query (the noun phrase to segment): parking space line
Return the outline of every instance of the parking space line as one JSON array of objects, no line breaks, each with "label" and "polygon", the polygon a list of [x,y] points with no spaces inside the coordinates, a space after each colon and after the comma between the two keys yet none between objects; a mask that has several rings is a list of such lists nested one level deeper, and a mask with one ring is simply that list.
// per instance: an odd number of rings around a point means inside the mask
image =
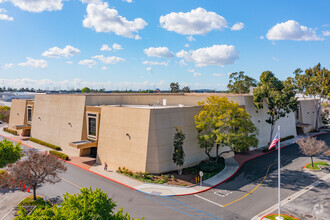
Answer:
[{"label": "parking space line", "polygon": [[7,195],[5,198],[0,201],[0,203],[9,197]]},{"label": "parking space line", "polygon": [[223,206],[215,202],[200,196],[196,194],[194,196],[204,200],[208,202],[218,206],[223,207]]}]

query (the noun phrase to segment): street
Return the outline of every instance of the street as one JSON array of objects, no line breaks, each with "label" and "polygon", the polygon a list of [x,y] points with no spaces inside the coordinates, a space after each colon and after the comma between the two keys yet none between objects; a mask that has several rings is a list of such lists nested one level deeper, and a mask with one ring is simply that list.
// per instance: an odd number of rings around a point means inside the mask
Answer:
[{"label": "street", "polygon": [[[75,193],[79,192],[79,188],[84,187],[100,188],[110,196],[113,200],[117,202],[117,210],[121,207],[134,218],[140,218],[144,216],[148,219],[239,219],[250,219],[257,214],[277,203],[277,150],[247,162],[242,167],[230,180],[208,191],[196,195],[169,197],[162,197],[152,196],[133,190],[70,164],[67,164],[68,171],[61,175],[62,181],[54,185],[50,184],[46,184],[37,189],[37,193],[41,195],[45,195],[49,198],[54,198],[65,193]],[[282,200],[318,180],[326,171],[312,173],[304,171],[302,167],[306,164],[310,162],[310,158],[301,154],[296,143],[281,149],[282,158],[281,160],[282,166],[281,170],[282,180]],[[330,134],[325,134],[317,137],[330,144]],[[327,155],[322,157],[327,160]]]}]

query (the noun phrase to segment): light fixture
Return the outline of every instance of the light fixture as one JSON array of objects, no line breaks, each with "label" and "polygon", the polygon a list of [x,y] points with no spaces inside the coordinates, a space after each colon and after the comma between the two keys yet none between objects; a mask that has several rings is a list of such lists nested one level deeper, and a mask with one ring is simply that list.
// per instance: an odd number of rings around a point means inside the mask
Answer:
[{"label": "light fixture", "polygon": [[127,132],[126,135],[129,139],[130,141],[131,139],[131,137]]},{"label": "light fixture", "polygon": [[68,125],[71,127],[72,127],[72,125],[69,121]]}]

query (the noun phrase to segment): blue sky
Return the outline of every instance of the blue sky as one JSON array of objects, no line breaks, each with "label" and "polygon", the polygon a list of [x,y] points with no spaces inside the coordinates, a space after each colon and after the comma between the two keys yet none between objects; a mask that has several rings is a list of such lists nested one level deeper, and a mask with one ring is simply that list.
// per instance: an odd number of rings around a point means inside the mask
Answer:
[{"label": "blue sky", "polygon": [[[171,82],[178,82],[183,86],[187,85],[194,89],[204,88],[221,90],[225,89],[228,82],[228,73],[242,71],[257,79],[263,71],[272,70],[278,78],[283,79],[291,75],[294,70],[299,67],[303,69],[314,66],[319,62],[329,70],[330,26],[329,1],[286,0],[280,1],[212,0],[114,0],[110,1],[94,0],[0,0],[0,86],[60,89],[90,87],[112,89],[168,89]],[[107,50],[100,50],[104,44]]]}]

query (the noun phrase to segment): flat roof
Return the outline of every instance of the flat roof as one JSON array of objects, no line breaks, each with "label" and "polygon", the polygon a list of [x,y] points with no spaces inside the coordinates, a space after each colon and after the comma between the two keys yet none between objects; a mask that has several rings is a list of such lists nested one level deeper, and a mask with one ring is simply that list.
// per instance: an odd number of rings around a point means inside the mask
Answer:
[{"label": "flat roof", "polygon": [[180,105],[164,105],[166,106],[160,105],[103,105],[106,106],[121,107],[134,108],[151,109],[163,109],[176,108],[191,107],[195,107],[193,106],[184,105],[178,104]]}]

